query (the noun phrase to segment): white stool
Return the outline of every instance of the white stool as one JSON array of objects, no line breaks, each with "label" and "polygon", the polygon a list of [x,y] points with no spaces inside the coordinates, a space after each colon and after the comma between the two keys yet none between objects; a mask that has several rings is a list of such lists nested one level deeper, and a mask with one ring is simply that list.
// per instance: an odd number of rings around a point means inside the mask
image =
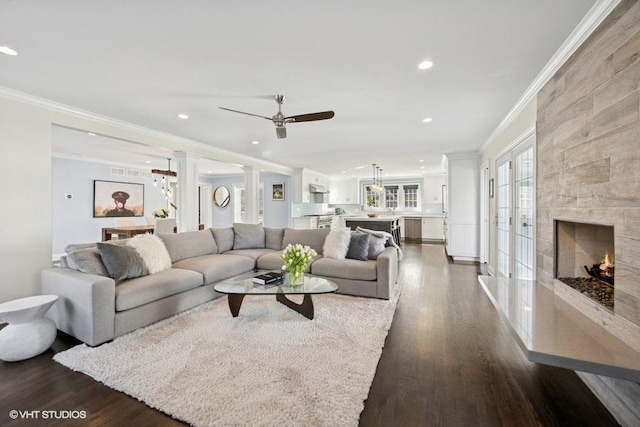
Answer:
[{"label": "white stool", "polygon": [[56,326],[53,321],[43,316],[58,299],[58,295],[41,295],[14,300],[0,304],[0,323],[9,323],[0,330],[0,359],[7,362],[24,360],[40,354],[49,348],[56,337]]}]

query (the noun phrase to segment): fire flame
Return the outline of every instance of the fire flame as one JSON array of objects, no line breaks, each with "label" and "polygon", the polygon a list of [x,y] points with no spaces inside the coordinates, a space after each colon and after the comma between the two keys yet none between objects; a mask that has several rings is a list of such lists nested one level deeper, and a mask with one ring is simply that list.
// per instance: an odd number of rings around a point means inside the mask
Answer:
[{"label": "fire flame", "polygon": [[600,267],[601,270],[605,270],[608,268],[613,268],[614,266],[614,257],[607,252],[606,252],[603,260],[601,260]]}]

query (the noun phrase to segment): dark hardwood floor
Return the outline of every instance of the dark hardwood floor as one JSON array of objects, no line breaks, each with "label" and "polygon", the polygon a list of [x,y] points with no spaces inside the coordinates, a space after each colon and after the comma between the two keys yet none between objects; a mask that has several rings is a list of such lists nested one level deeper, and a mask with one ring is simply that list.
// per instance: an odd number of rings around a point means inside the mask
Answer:
[{"label": "dark hardwood floor", "polygon": [[[360,422],[361,426],[602,426],[617,425],[615,420],[572,371],[531,363],[527,361],[477,281],[478,266],[453,264],[448,261],[441,245],[404,244],[399,282],[403,284],[403,291]],[[43,354],[30,360],[12,363],[0,362],[0,426],[85,425],[116,426],[125,425],[148,426],[182,425],[175,420],[122,393],[114,391],[83,374],[74,372],[52,361],[53,354],[75,345],[78,341],[60,333],[52,348]],[[10,419],[10,410],[27,411],[85,411],[85,419]]]}]

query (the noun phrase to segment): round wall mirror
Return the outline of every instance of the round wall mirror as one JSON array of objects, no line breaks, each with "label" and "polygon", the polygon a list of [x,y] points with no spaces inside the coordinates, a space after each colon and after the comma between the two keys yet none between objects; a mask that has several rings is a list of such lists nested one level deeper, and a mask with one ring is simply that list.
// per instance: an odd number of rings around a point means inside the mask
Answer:
[{"label": "round wall mirror", "polygon": [[229,204],[230,200],[230,191],[225,186],[220,186],[215,189],[213,196],[214,201],[217,206],[221,207],[225,207]]}]

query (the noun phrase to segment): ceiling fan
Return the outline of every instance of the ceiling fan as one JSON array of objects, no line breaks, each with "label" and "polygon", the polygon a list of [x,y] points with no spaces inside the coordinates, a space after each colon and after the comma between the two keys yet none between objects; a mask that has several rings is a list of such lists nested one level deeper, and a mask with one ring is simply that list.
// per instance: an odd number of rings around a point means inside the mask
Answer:
[{"label": "ceiling fan", "polygon": [[276,128],[276,134],[278,139],[286,138],[287,134],[286,129],[286,124],[291,123],[314,121],[330,119],[334,117],[334,111],[327,111],[290,116],[286,116],[282,113],[281,108],[282,105],[285,101],[285,95],[275,95],[274,99],[278,105],[278,112],[273,117],[269,117],[235,110],[223,107],[218,107],[221,109],[242,114],[263,118],[272,121]]}]

